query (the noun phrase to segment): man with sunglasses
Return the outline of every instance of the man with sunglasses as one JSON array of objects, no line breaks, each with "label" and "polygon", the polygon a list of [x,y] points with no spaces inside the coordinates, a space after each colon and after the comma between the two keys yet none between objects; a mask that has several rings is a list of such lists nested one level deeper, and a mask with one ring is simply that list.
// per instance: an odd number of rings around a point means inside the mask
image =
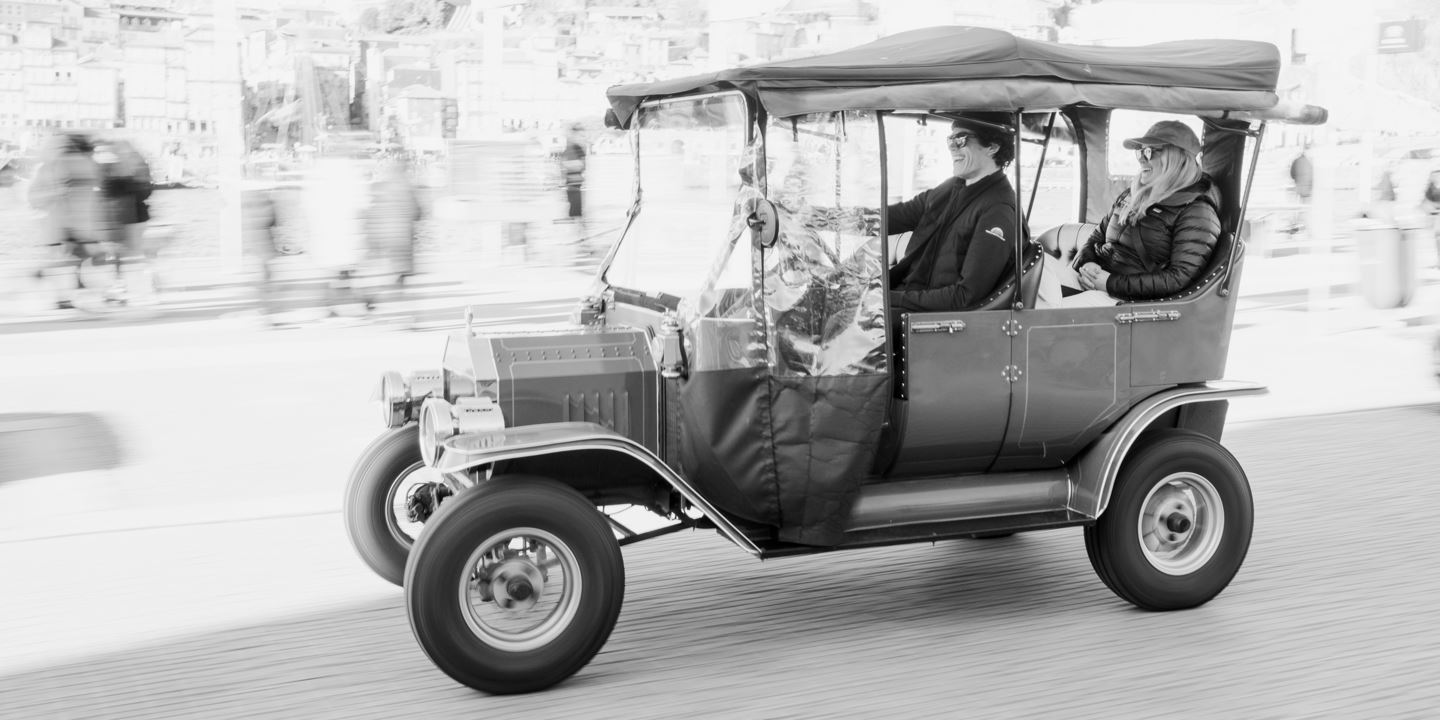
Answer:
[{"label": "man with sunglasses", "polygon": [[887,208],[889,233],[913,232],[905,255],[889,270],[891,308],[903,311],[950,311],[974,308],[1004,282],[1013,269],[1017,210],[1016,193],[1002,169],[1014,159],[1014,141],[1010,130],[1011,116],[1005,113],[974,113],[955,118],[947,141],[952,160],[953,176],[935,187]]}]

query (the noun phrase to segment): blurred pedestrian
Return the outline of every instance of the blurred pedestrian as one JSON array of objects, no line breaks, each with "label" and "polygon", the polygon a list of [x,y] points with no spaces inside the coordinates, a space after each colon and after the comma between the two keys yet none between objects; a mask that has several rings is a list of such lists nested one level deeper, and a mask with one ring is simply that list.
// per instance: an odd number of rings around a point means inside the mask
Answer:
[{"label": "blurred pedestrian", "polygon": [[577,235],[576,247],[584,255],[588,234],[585,218],[583,198],[584,182],[588,153],[583,124],[575,123],[570,126],[560,158],[564,189],[568,208],[567,220],[575,226]]},{"label": "blurred pedestrian", "polygon": [[1422,206],[1426,212],[1432,215],[1440,214],[1440,170],[1432,170],[1429,174],[1422,198]]},{"label": "blurred pedestrian", "polygon": [[1375,188],[1375,198],[1378,202],[1387,203],[1392,203],[1396,201],[1397,195],[1392,168],[1387,166],[1382,171],[1378,182]]},{"label": "blurred pedestrian", "polygon": [[[388,290],[397,296],[403,294],[407,281],[415,272],[416,224],[422,216],[422,210],[415,189],[402,165],[398,162],[384,161],[378,165],[369,190],[369,203],[363,212],[367,248],[374,273],[384,279],[377,291]],[[375,301],[373,297],[367,300],[372,306]]]},{"label": "blurred pedestrian", "polygon": [[257,286],[260,311],[267,322],[273,325],[278,311],[276,273],[276,259],[279,254],[275,231],[278,224],[278,214],[270,189],[262,187],[251,187],[241,191],[241,219],[243,252],[246,257],[253,258],[259,272],[260,280]]},{"label": "blurred pedestrian", "polygon": [[1435,240],[1437,255],[1437,264],[1440,264],[1440,170],[1432,170],[1429,174],[1422,196],[1421,208],[1429,215],[1432,234]]},{"label": "blurred pedestrian", "polygon": [[[117,293],[142,293],[148,289],[148,283],[125,282],[125,274],[128,268],[133,279],[143,278],[145,269],[144,229],[150,218],[148,200],[153,189],[150,168],[143,156],[127,140],[116,138],[97,142],[94,157],[101,173],[103,219],[101,223],[105,237],[113,253],[117,284],[113,287]],[[112,292],[111,300],[126,300]]]},{"label": "blurred pedestrian", "polygon": [[55,270],[73,274],[74,287],[60,292],[55,305],[60,308],[72,308],[76,292],[86,288],[81,272],[84,261],[98,252],[97,221],[102,211],[100,188],[102,181],[101,171],[93,157],[93,143],[82,133],[58,133],[52,136],[42,156],[29,192],[30,205],[44,213],[41,229],[41,241],[54,250],[55,260],[36,271],[37,278],[42,279]]},{"label": "blurred pedestrian", "polygon": [[1302,205],[1308,205],[1313,192],[1313,180],[1314,174],[1312,161],[1308,154],[1309,146],[1307,142],[1302,148],[1299,154],[1292,162],[1290,168],[1290,176],[1292,180],[1292,190]]}]

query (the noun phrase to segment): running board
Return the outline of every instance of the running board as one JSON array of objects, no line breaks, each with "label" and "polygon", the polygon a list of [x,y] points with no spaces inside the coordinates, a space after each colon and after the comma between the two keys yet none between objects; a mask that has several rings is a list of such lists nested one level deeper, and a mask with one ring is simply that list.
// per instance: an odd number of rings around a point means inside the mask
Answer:
[{"label": "running board", "polygon": [[890,529],[907,526],[942,524],[1008,516],[1018,516],[1067,510],[1071,487],[1068,472],[1063,467],[1045,470],[915,479],[863,486],[846,525],[846,533]]},{"label": "running board", "polygon": [[971,538],[1088,525],[1093,523],[1094,519],[1066,510],[917,525],[898,525],[885,528],[847,532],[839,544],[833,547],[811,546],[782,542],[772,539],[764,540],[756,539],[764,559],[800,556],[845,549],[866,548],[963,538]]}]

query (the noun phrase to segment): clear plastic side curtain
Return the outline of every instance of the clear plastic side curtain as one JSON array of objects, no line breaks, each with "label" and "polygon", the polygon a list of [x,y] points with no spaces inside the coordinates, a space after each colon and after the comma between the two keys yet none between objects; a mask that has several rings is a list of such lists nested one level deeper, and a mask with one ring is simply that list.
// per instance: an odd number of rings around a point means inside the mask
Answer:
[{"label": "clear plastic side curtain", "polygon": [[828,113],[769,121],[764,134],[768,199],[776,206],[780,233],[775,245],[759,252],[755,269],[762,289],[770,374],[766,407],[779,513],[779,539],[821,547],[839,543],[860,488],[871,469],[889,400],[880,214],[883,201],[880,129],[872,113]]},{"label": "clear plastic side curtain", "polygon": [[812,377],[884,373],[886,369],[883,274],[880,230],[881,168],[877,119],[870,113],[831,113],[770,120],[765,142],[770,200],[775,204],[780,223],[779,241],[762,255],[761,267],[766,317],[771,328],[770,361],[778,375]]}]

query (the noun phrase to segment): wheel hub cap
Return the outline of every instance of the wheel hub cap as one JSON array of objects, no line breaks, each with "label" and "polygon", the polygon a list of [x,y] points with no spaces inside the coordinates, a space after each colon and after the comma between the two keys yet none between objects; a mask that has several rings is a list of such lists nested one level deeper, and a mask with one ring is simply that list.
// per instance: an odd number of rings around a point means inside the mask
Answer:
[{"label": "wheel hub cap", "polygon": [[488,587],[481,589],[482,596],[488,595],[499,608],[510,611],[523,612],[532,609],[538,600],[545,583],[544,575],[540,568],[527,559],[513,558],[502,563],[491,572],[486,583],[483,577],[478,579]]},{"label": "wheel hub cap", "polygon": [[1147,561],[1159,571],[1172,575],[1185,575],[1201,569],[1213,557],[1224,531],[1224,507],[1218,492],[1206,478],[1194,473],[1175,473],[1164,478],[1152,488],[1141,505],[1138,526],[1138,539]]},{"label": "wheel hub cap", "polygon": [[516,528],[494,535],[477,546],[466,565],[465,576],[459,584],[458,598],[466,623],[478,639],[493,647],[514,652],[536,649],[551,641],[566,629],[578,611],[582,589],[578,559],[568,545],[549,532],[533,528]]}]

